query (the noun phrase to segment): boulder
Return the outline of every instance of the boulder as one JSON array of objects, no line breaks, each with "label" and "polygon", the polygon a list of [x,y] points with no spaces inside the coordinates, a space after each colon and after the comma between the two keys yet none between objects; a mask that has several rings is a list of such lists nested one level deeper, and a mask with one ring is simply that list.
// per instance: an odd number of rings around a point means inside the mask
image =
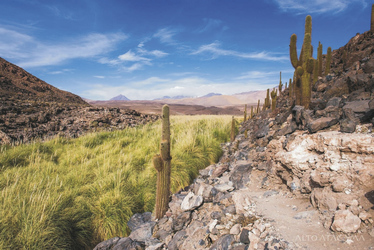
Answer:
[{"label": "boulder", "polygon": [[194,195],[194,193],[190,192],[189,192],[185,198],[183,200],[181,204],[181,207],[182,211],[188,211],[193,210],[200,206],[203,202],[203,198],[202,196]]},{"label": "boulder", "polygon": [[136,229],[144,224],[144,223],[149,222],[151,221],[152,217],[152,213],[150,212],[147,212],[143,213],[137,213],[132,216],[128,222],[127,225],[131,231],[137,230]]},{"label": "boulder", "polygon": [[308,123],[307,127],[310,133],[314,133],[321,130],[332,126],[338,123],[339,121],[339,119],[335,117],[324,117],[314,120],[309,123]]},{"label": "boulder", "polygon": [[232,243],[235,239],[234,235],[228,234],[222,236],[208,249],[213,250],[227,250]]},{"label": "boulder", "polygon": [[152,237],[153,231],[154,228],[156,223],[154,222],[148,222],[144,224],[143,224],[135,229],[134,232],[133,230],[129,236],[133,241],[139,241],[143,242]]},{"label": "boulder", "polygon": [[336,211],[336,212],[333,219],[333,223],[331,227],[332,230],[336,232],[350,233],[354,233],[360,228],[361,222],[360,218],[351,212],[347,210],[338,210],[340,211]]}]

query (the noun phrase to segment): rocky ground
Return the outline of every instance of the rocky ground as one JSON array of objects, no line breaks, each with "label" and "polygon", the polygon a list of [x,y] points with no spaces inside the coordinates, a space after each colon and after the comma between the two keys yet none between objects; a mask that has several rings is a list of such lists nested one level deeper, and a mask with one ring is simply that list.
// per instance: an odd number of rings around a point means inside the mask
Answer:
[{"label": "rocky ground", "polygon": [[128,223],[131,233],[128,237],[117,237],[98,244],[95,249],[276,249],[374,249],[374,136],[373,132],[374,118],[374,34],[369,32],[351,38],[347,45],[333,52],[331,74],[320,78],[313,87],[312,102],[309,110],[294,104],[293,99],[289,97],[288,89],[284,90],[278,98],[276,111],[263,111],[241,125],[240,133],[233,142],[223,145],[224,154],[218,163],[203,169],[194,183],[177,193],[172,195],[168,211],[164,217],[158,221],[152,220],[152,213],[135,214]]},{"label": "rocky ground", "polygon": [[25,102],[21,104],[8,102],[8,105],[2,105],[0,108],[0,144],[8,144],[22,142],[29,142],[38,139],[43,139],[50,138],[57,135],[74,138],[91,131],[121,129],[151,122],[158,119],[159,115],[152,115],[142,114],[134,110],[115,108],[111,108],[67,105],[63,104],[53,104],[38,102]]}]

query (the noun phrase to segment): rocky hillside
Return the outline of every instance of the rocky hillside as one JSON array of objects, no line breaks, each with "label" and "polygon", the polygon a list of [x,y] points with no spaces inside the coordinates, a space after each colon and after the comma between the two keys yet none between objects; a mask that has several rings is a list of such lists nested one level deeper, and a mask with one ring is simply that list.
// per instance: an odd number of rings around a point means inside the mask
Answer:
[{"label": "rocky hillside", "polygon": [[21,68],[0,58],[0,144],[8,144],[16,142],[27,142],[37,139],[42,139],[51,137],[57,135],[62,135],[68,137],[76,137],[90,131],[100,129],[113,130],[145,123],[156,120],[159,117],[155,115],[143,115],[136,111],[127,109],[92,107],[77,95],[58,89],[48,84],[27,72]]},{"label": "rocky hillside", "polygon": [[71,93],[61,90],[50,85],[27,72],[21,68],[1,58],[0,59],[0,99],[2,104],[8,105],[25,101],[47,102],[54,103],[68,103],[72,105],[79,105],[88,106],[88,104],[80,97]]},{"label": "rocky hillside", "polygon": [[95,249],[267,249],[374,249],[374,135],[373,131],[374,119],[374,81],[373,77],[374,53],[374,34],[369,32],[351,38],[347,45],[333,52],[332,73],[318,80],[313,87],[312,102],[309,109],[295,105],[286,88],[278,97],[275,111],[267,110],[256,115],[241,125],[240,133],[234,141],[223,146],[225,153],[219,162],[202,170],[194,183],[172,196],[167,214],[158,221],[152,219],[151,213],[137,214],[130,219],[128,226],[132,231],[129,237],[116,237],[98,244]]}]

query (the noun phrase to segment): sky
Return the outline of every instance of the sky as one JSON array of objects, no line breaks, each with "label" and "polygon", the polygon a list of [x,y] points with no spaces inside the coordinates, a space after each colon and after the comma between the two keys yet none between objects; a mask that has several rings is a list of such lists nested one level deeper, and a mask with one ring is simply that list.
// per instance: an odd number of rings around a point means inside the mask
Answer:
[{"label": "sky", "polygon": [[278,85],[281,70],[283,83],[292,77],[294,70],[289,59],[289,47],[290,37],[294,32],[298,37],[297,46],[300,51],[304,33],[305,15],[312,15],[312,43],[315,57],[319,40],[322,44],[324,55],[329,46],[334,50],[343,46],[355,35],[369,30],[372,1],[366,0],[0,0],[0,57],[23,68],[32,74],[54,86],[91,100],[106,100],[121,94],[132,100],[150,100],[167,96],[201,96],[211,93],[232,94],[271,88]]}]

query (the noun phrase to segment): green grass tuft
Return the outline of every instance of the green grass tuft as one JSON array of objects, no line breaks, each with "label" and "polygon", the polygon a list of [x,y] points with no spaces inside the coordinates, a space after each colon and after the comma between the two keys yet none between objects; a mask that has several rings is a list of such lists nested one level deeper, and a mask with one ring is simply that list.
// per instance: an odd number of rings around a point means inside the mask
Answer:
[{"label": "green grass tuft", "polygon": [[[11,147],[7,146],[0,146],[0,249],[91,249],[99,242],[115,236],[128,236],[127,220],[136,212],[153,211],[155,201],[156,173],[152,165],[152,157],[158,152],[161,134],[161,125],[159,121],[155,123],[113,132],[103,132],[91,134],[75,139],[68,139],[59,137],[47,142],[36,142],[32,144]],[[171,188],[173,193],[188,185],[198,174],[199,170],[217,161],[222,154],[220,144],[229,140],[231,116],[179,116],[171,118],[171,150],[172,158]]]}]

